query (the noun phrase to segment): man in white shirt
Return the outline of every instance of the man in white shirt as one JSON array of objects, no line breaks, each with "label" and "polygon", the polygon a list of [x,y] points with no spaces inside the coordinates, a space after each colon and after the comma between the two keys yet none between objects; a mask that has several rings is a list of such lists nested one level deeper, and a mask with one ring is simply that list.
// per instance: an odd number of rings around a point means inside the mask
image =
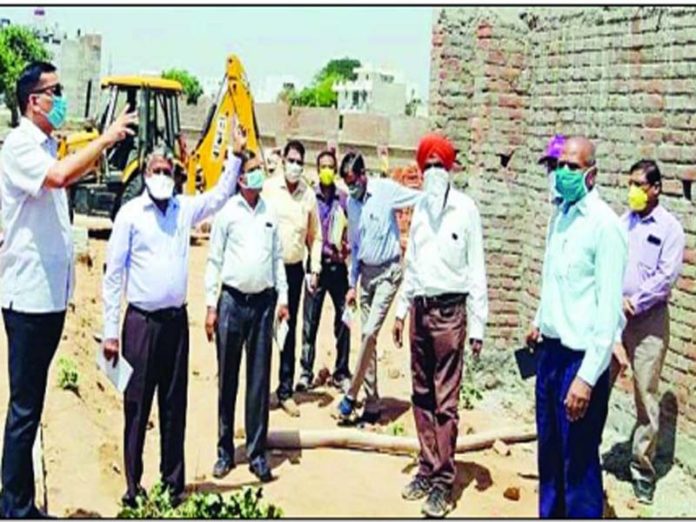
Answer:
[{"label": "man in white shirt", "polygon": [[133,373],[124,394],[125,429],[124,434],[125,469],[127,490],[122,500],[125,505],[135,505],[137,495],[143,491],[140,482],[143,471],[142,456],[146,430],[154,394],[157,388],[161,440],[161,479],[177,503],[181,499],[185,483],[184,460],[184,440],[186,419],[189,334],[186,300],[191,228],[219,210],[234,192],[246,138],[238,128],[232,132],[233,153],[221,178],[212,190],[195,196],[174,195],[173,164],[163,151],[155,151],[148,157],[144,179],[145,190],[122,207],[117,214],[107,248],[106,272],[103,283],[104,321],[104,351],[106,359],[115,360],[119,357],[119,321],[121,297],[124,287],[128,305],[122,329],[123,357],[133,366]]},{"label": "man in white shirt", "polygon": [[543,518],[601,518],[603,511],[603,492],[599,448],[608,410],[609,368],[616,331],[623,321],[622,307],[623,303],[622,287],[627,259],[627,235],[614,211],[602,200],[595,184],[597,170],[594,145],[586,138],[577,137],[566,140],[555,174],[556,190],[562,199],[550,222],[543,265],[541,299],[532,330],[527,337],[528,345],[537,345],[536,395],[539,478],[539,515]]},{"label": "man in white shirt", "polygon": [[454,458],[458,427],[458,400],[462,374],[464,346],[468,335],[473,354],[477,357],[481,350],[488,309],[485,264],[481,223],[478,210],[472,198],[452,187],[450,173],[455,160],[455,150],[451,143],[439,134],[428,134],[421,140],[417,153],[418,166],[424,174],[424,196],[415,206],[407,244],[404,278],[399,296],[393,333],[395,342],[400,347],[402,343],[404,320],[410,309],[410,337],[414,416],[421,449],[417,474],[402,492],[403,499],[412,500],[426,498],[421,511],[428,517],[443,517],[453,508],[452,491],[456,472]]},{"label": "man in white shirt", "polygon": [[41,516],[36,507],[32,461],[32,448],[42,413],[48,370],[62,334],[66,310],[74,285],[74,260],[66,188],[86,174],[102,152],[132,132],[127,126],[136,122],[136,115],[124,113],[99,137],[77,152],[61,160],[56,160],[57,142],[51,134],[65,122],[66,105],[55,67],[47,62],[35,62],[23,69],[17,84],[16,95],[22,116],[19,126],[10,132],[0,153],[0,191],[4,238],[0,253],[0,300],[8,342],[10,399],[5,427],[2,467],[2,498],[0,516],[12,518]]},{"label": "man in white shirt", "polygon": [[[260,162],[256,157],[246,160],[240,182],[240,193],[231,199],[216,217],[213,225],[205,278],[207,312],[206,332],[210,342],[215,335],[218,363],[218,458],[213,469],[213,477],[222,478],[234,468],[234,420],[240,362],[245,345],[247,362],[245,424],[247,457],[251,471],[263,482],[271,481],[272,477],[265,455],[269,415],[270,373],[274,312],[278,301],[278,323],[288,320],[288,288],[277,216],[260,195],[265,176]],[[220,281],[223,289],[219,293]]]}]

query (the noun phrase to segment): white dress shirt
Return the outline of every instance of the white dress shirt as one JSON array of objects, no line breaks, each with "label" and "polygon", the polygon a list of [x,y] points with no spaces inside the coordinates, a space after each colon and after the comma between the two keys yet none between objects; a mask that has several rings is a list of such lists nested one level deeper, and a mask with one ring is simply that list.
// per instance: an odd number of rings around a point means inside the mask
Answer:
[{"label": "white dress shirt", "polygon": [[433,217],[427,207],[427,196],[416,202],[410,228],[406,253],[404,277],[397,304],[396,316],[402,319],[407,315],[410,302],[414,297],[430,297],[450,293],[467,293],[467,331],[470,339],[483,340],[488,311],[487,289],[482,231],[479,212],[473,200],[467,195],[450,186],[444,210],[439,217]]},{"label": "white dress shirt", "polygon": [[21,118],[19,126],[10,132],[0,152],[0,190],[2,218],[4,222],[4,239],[0,252],[0,303],[1,307],[28,313],[45,313],[65,311],[74,287],[74,264],[72,238],[68,202],[65,189],[54,189],[43,187],[49,168],[56,162],[57,142],[46,134],[27,118]]},{"label": "white dress shirt", "polygon": [[601,375],[609,366],[613,349],[613,342],[624,321],[622,303],[622,288],[627,260],[627,234],[617,215],[599,196],[598,189],[594,189],[581,200],[564,211],[562,206],[554,211],[548,230],[542,275],[541,300],[534,323],[544,337],[559,339],[566,348],[586,352],[577,375],[590,386],[594,386]]},{"label": "white dress shirt", "polygon": [[123,206],[116,217],[107,249],[107,265],[103,283],[104,315],[104,339],[118,339],[119,328],[120,301],[124,276],[127,302],[143,310],[150,311],[183,306],[186,300],[191,228],[221,208],[235,190],[241,162],[238,157],[232,156],[223,175],[213,189],[206,193],[193,196],[178,195],[170,199],[165,213],[159,209],[146,191]]},{"label": "white dress shirt", "polygon": [[277,215],[267,205],[263,198],[259,198],[255,208],[251,208],[240,194],[231,199],[216,216],[212,229],[210,247],[205,276],[206,304],[212,307],[216,306],[220,282],[247,294],[255,294],[274,287],[278,293],[278,303],[285,306],[288,302],[286,276]]}]

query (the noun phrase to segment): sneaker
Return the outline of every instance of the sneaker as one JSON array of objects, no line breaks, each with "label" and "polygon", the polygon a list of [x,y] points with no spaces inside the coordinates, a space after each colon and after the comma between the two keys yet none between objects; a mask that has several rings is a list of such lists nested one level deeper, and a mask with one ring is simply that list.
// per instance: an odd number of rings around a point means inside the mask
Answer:
[{"label": "sneaker", "polygon": [[212,473],[213,477],[219,479],[225,477],[234,467],[234,463],[226,459],[219,458],[214,465]]},{"label": "sneaker", "polygon": [[426,478],[416,475],[402,490],[402,498],[406,500],[418,500],[426,497],[432,488],[431,482]]},{"label": "sneaker", "polygon": [[344,396],[338,406],[337,411],[337,417],[339,421],[346,422],[350,422],[354,416],[355,400],[347,396]]},{"label": "sneaker", "polygon": [[136,508],[137,506],[137,497],[141,496],[145,499],[147,499],[147,491],[143,488],[140,485],[137,490],[136,495],[130,495],[127,493],[122,496],[121,501],[123,507]]},{"label": "sneaker", "polygon": [[312,388],[312,376],[304,374],[300,376],[300,377],[296,385],[295,390],[297,392],[305,392]]},{"label": "sneaker", "polygon": [[426,517],[433,518],[444,518],[453,509],[454,505],[451,499],[450,492],[441,486],[434,486],[429,493],[422,507],[422,512]]},{"label": "sneaker", "polygon": [[348,391],[352,380],[348,377],[341,377],[333,376],[331,380],[331,386],[337,389],[343,393],[346,394]]},{"label": "sneaker", "polygon": [[280,406],[289,416],[294,417],[300,417],[300,412],[299,408],[297,404],[292,397],[288,398],[280,401]]},{"label": "sneaker", "polygon": [[655,485],[652,481],[644,479],[637,479],[633,481],[633,486],[634,494],[639,503],[644,504],[651,505],[653,502],[654,493],[655,489]]},{"label": "sneaker", "polygon": [[273,476],[266,460],[264,457],[259,457],[253,461],[249,466],[249,470],[262,482],[265,483],[269,482],[273,480]]}]

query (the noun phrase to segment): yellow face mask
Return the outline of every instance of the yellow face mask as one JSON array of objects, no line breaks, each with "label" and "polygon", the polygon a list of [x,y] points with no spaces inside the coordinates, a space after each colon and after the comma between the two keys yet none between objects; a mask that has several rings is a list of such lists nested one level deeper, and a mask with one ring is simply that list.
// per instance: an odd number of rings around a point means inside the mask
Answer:
[{"label": "yellow face mask", "polygon": [[643,210],[647,207],[648,200],[648,196],[646,192],[641,188],[634,185],[630,187],[628,195],[628,205],[631,210],[639,212]]},{"label": "yellow face mask", "polygon": [[319,172],[319,179],[321,184],[325,186],[331,186],[334,182],[335,176],[335,172],[332,168],[324,167]]}]

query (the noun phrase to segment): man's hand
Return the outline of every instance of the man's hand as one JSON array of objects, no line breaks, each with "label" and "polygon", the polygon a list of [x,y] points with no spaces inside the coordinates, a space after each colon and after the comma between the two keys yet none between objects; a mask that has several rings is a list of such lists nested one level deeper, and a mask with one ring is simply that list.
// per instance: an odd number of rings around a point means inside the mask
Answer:
[{"label": "man's hand", "polygon": [[230,137],[230,141],[232,145],[232,149],[234,153],[239,154],[243,152],[246,148],[247,142],[247,132],[242,128],[243,127],[234,120],[231,124]]},{"label": "man's hand", "polygon": [[346,294],[345,301],[346,299],[346,304],[349,306],[355,306],[356,302],[356,292],[354,288],[350,288]]},{"label": "man's hand", "polygon": [[470,344],[474,358],[478,359],[482,350],[483,345],[483,341],[482,340],[474,339],[470,339]]},{"label": "man's hand", "polygon": [[311,273],[310,284],[310,288],[312,293],[316,292],[318,288],[319,284],[319,275],[315,273]]},{"label": "man's hand", "polygon": [[213,307],[208,307],[205,322],[205,328],[207,339],[210,343],[213,341],[215,333],[215,329],[217,325],[217,310]]},{"label": "man's hand", "polygon": [[105,357],[108,361],[112,361],[113,367],[117,365],[120,350],[119,347],[119,339],[106,339],[103,343],[103,352]]},{"label": "man's hand", "polygon": [[278,309],[277,316],[278,322],[281,322],[285,320],[288,320],[290,316],[289,311],[288,305],[280,305]]},{"label": "man's hand", "polygon": [[587,410],[592,392],[592,388],[579,377],[575,377],[570,387],[566,398],[564,402],[566,408],[567,418],[571,423],[583,418]]},{"label": "man's hand", "polygon": [[138,124],[138,116],[136,111],[127,113],[128,107],[127,105],[120,114],[108,128],[104,132],[102,136],[107,148],[124,139],[128,135],[133,135],[136,133],[128,126]]},{"label": "man's hand", "polygon": [[614,346],[613,352],[613,356],[616,361],[619,365],[619,374],[621,377],[625,376],[627,368],[631,365],[625,348],[621,342],[617,342]]},{"label": "man's hand", "polygon": [[403,319],[396,318],[394,324],[392,332],[393,340],[397,348],[401,348],[403,345],[403,335],[404,323]]},{"label": "man's hand", "polygon": [[635,307],[634,306],[630,299],[626,297],[626,298],[623,299],[623,306],[624,312],[627,317],[633,317],[636,313]]},{"label": "man's hand", "polygon": [[540,330],[536,327],[532,327],[528,333],[526,337],[526,345],[531,348],[535,347],[538,343],[540,339]]}]

